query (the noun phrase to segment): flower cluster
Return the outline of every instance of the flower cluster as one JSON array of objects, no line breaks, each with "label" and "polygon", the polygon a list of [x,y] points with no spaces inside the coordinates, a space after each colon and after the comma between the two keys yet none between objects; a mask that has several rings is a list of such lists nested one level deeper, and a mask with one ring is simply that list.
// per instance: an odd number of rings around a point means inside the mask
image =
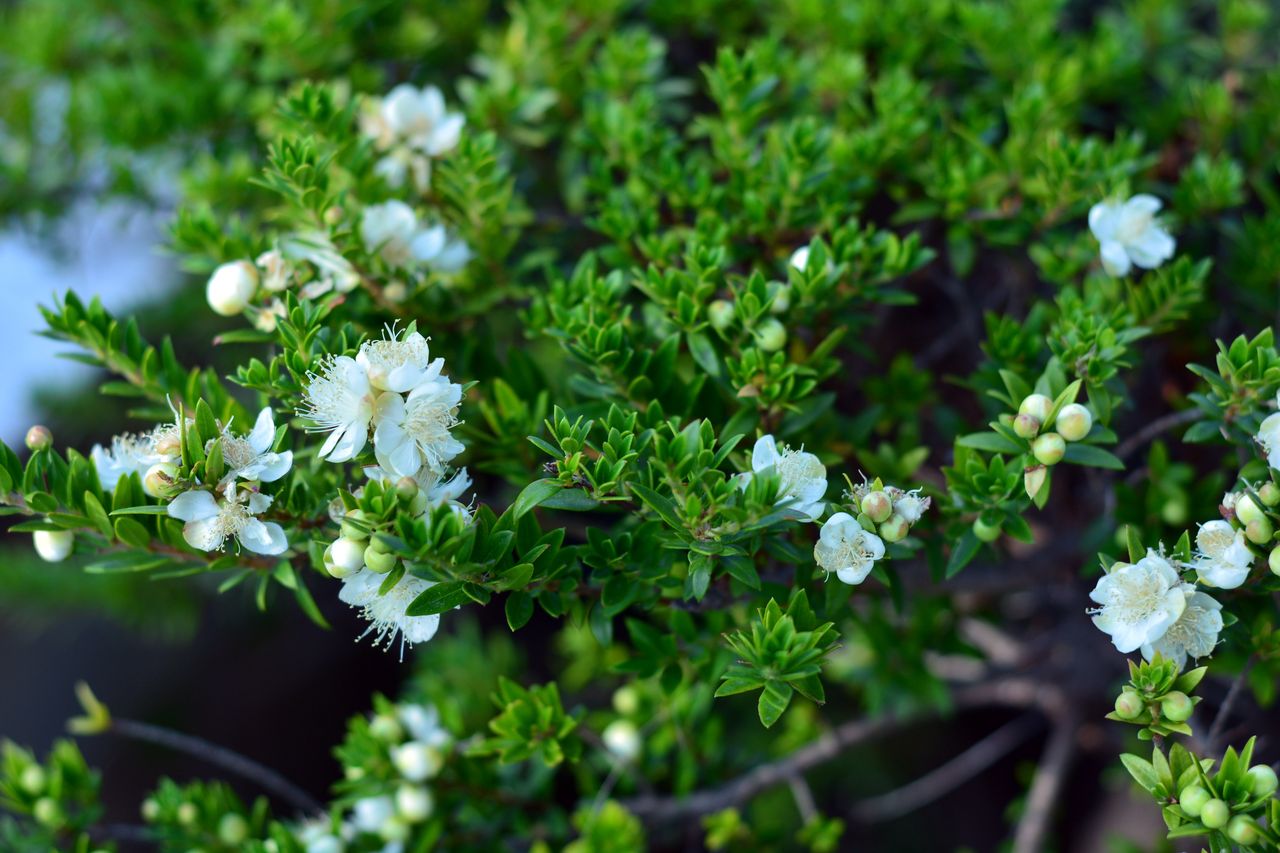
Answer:
[{"label": "flower cluster", "polygon": [[862,483],[850,486],[844,496],[858,514],[837,511],[823,525],[814,552],[816,563],[829,574],[834,572],[841,582],[853,585],[861,583],[885,553],[885,544],[902,541],[931,505],[931,498],[921,495],[919,489],[906,491],[893,486],[886,486],[878,479],[870,483],[864,478]]},{"label": "flower cluster", "polygon": [[256,261],[240,260],[224,263],[215,269],[206,284],[206,298],[212,310],[222,316],[235,316],[248,311],[257,329],[273,332],[278,318],[285,313],[281,292],[296,286],[300,297],[312,300],[331,292],[346,293],[358,286],[361,278],[352,264],[335,247],[326,233],[315,231],[290,235],[279,242],[279,246],[259,255]]},{"label": "flower cluster", "polygon": [[1154,218],[1161,207],[1161,201],[1150,194],[1138,194],[1123,202],[1105,201],[1094,205],[1089,212],[1088,221],[1090,230],[1099,242],[1102,265],[1109,275],[1124,276],[1135,266],[1145,269],[1154,269],[1173,256],[1176,246],[1174,238]]},{"label": "flower cluster", "polygon": [[400,200],[391,200],[384,203],[366,207],[361,220],[360,233],[366,250],[381,257],[392,268],[407,268],[414,264],[421,264],[439,273],[456,273],[465,267],[471,256],[470,250],[463,240],[450,236],[442,224],[421,224],[412,207]]},{"label": "flower cluster", "polygon": [[395,86],[384,98],[367,100],[361,118],[361,131],[383,155],[374,170],[393,188],[401,188],[409,178],[418,192],[425,193],[430,185],[431,159],[445,154],[457,146],[465,121],[464,115],[448,111],[443,95],[437,87],[427,86],[420,89],[408,84]]},{"label": "flower cluster", "polygon": [[113,437],[110,448],[94,445],[90,453],[90,459],[96,470],[101,488],[114,493],[121,479],[136,473],[140,477],[144,492],[152,497],[160,497],[166,480],[171,477],[180,458],[181,428],[175,419],[174,423],[162,424],[148,432],[140,434],[127,433]]}]

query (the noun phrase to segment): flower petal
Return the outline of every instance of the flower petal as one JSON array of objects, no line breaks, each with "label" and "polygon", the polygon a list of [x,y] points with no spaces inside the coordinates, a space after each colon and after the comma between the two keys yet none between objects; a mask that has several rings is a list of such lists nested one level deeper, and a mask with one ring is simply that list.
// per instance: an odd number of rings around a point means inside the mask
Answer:
[{"label": "flower petal", "polygon": [[169,516],[185,522],[193,522],[211,518],[219,515],[219,506],[215,498],[210,492],[203,490],[192,490],[179,495],[168,505],[167,510]]}]

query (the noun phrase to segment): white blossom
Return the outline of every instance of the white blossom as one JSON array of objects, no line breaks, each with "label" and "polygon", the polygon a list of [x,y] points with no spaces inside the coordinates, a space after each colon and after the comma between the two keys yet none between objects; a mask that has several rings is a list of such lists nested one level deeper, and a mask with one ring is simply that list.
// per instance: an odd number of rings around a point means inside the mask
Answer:
[{"label": "white blossom", "polygon": [[349,461],[361,452],[367,443],[369,428],[374,417],[377,399],[366,370],[353,358],[341,355],[326,362],[319,374],[309,374],[310,381],[305,392],[305,404],[297,413],[313,422],[312,431],[328,432],[329,436],[320,450],[319,456],[335,463]]},{"label": "white blossom", "polygon": [[350,262],[339,252],[325,233],[320,231],[309,231],[295,234],[282,241],[280,249],[286,259],[297,261],[304,261],[315,267],[318,275],[316,280],[309,282],[300,289],[300,295],[309,299],[314,299],[331,291],[346,293],[355,289],[360,284],[360,277]]},{"label": "white blossom", "polygon": [[436,584],[406,572],[400,580],[384,594],[380,594],[380,587],[388,577],[365,568],[343,580],[343,587],[339,594],[340,600],[362,610],[362,616],[371,623],[365,634],[373,633],[377,644],[391,644],[398,634],[401,641],[401,655],[405,644],[412,645],[430,640],[438,629],[441,615],[408,616],[405,611],[408,605],[424,592]]},{"label": "white blossom", "polygon": [[206,285],[206,295],[208,303],[214,312],[223,316],[233,316],[243,311],[249,304],[258,289],[258,272],[255,266],[249,262],[241,260],[222,264],[214,270]]},{"label": "white blossom", "polygon": [[602,739],[607,750],[624,761],[630,762],[638,756],[642,747],[639,730],[632,721],[625,719],[618,719],[607,725],[602,734]]},{"label": "white blossom", "polygon": [[254,553],[272,555],[283,553],[289,546],[283,528],[275,522],[264,522],[255,517],[265,511],[273,501],[271,497],[251,490],[237,489],[232,483],[223,499],[219,500],[208,490],[194,489],[177,496],[167,507],[168,515],[184,522],[183,537],[192,547],[205,551],[221,550],[227,538],[234,537],[244,549]]},{"label": "white blossom", "polygon": [[357,363],[366,370],[371,386],[378,391],[408,392],[419,385],[433,380],[441,374],[444,364],[443,358],[430,359],[428,340],[416,331],[399,337],[393,330],[389,329],[383,339],[367,341],[362,344],[356,357]]},{"label": "white blossom", "polygon": [[824,510],[823,499],[827,490],[826,470],[816,455],[801,450],[779,449],[773,435],[766,435],[757,440],[752,453],[752,471],[742,475],[739,482],[744,489],[755,474],[771,471],[777,474],[780,480],[779,501],[786,501],[786,507],[813,521],[817,520]]},{"label": "white blossom", "polygon": [[1261,424],[1256,439],[1266,455],[1269,466],[1274,469],[1280,469],[1280,412],[1269,415]]},{"label": "white blossom", "polygon": [[810,252],[809,246],[803,246],[796,249],[790,257],[789,264],[793,267],[803,272],[807,268]]},{"label": "white blossom", "polygon": [[1150,194],[1138,194],[1124,202],[1105,201],[1094,205],[1090,210],[1088,219],[1090,229],[1100,244],[1100,253],[1104,269],[1113,276],[1125,276],[1134,265],[1146,269],[1153,269],[1172,257],[1176,246],[1174,239],[1154,218],[1162,202]]},{"label": "white blossom", "polygon": [[451,434],[450,430],[459,423],[457,414],[462,395],[462,386],[450,381],[436,370],[430,377],[410,391],[407,397],[393,393],[384,393],[377,399],[376,424],[374,439],[375,454],[381,468],[398,476],[414,476],[424,467],[437,472],[443,471],[447,463],[465,449],[464,445]]},{"label": "white blossom", "polygon": [[144,476],[151,467],[162,462],[173,462],[177,454],[163,454],[157,449],[156,432],[143,434],[125,434],[113,437],[110,449],[105,449],[100,445],[95,445],[90,452],[90,458],[96,469],[100,484],[105,491],[115,491],[120,479],[134,473]]},{"label": "white blossom", "polygon": [[1181,588],[1185,596],[1185,606],[1180,616],[1157,640],[1143,644],[1141,650],[1145,659],[1149,661],[1158,653],[1166,659],[1176,662],[1180,670],[1184,667],[1188,656],[1195,660],[1209,655],[1217,644],[1219,634],[1223,627],[1221,604],[1205,593],[1193,590],[1188,584]]},{"label": "white blossom", "polygon": [[472,256],[469,246],[460,238],[451,236],[443,225],[435,224],[426,227],[419,231],[412,244],[413,256],[435,271],[446,274],[459,272],[468,264]]},{"label": "white blossom", "polygon": [[453,738],[449,731],[442,725],[439,713],[435,706],[409,703],[402,703],[397,706],[397,715],[411,737],[415,740],[443,751],[451,745]]},{"label": "white blossom", "polygon": [[391,796],[367,797],[356,801],[353,806],[352,823],[357,830],[368,833],[377,834],[381,833],[384,825],[394,817],[395,811],[394,803]]},{"label": "white blossom", "polygon": [[291,268],[283,253],[276,248],[259,255],[255,262],[262,272],[261,281],[263,288],[271,292],[278,292],[286,289],[291,282],[292,274]]},{"label": "white blossom", "polygon": [[920,495],[920,489],[905,491],[890,486],[886,491],[893,500],[893,512],[899,515],[909,524],[915,524],[931,504],[931,498]]},{"label": "white blossom", "polygon": [[433,157],[440,156],[456,147],[465,123],[463,114],[448,111],[442,92],[436,86],[427,86],[420,89],[408,84],[400,84],[392,89],[381,102],[380,111],[383,122],[395,139],[402,141],[409,147]]},{"label": "white blossom", "polygon": [[849,513],[839,512],[831,516],[822,526],[814,554],[817,565],[829,574],[834,572],[842,582],[852,585],[860,584],[868,575],[876,562],[884,556],[885,550],[883,541],[876,535],[866,530]]},{"label": "white blossom", "polygon": [[74,544],[74,535],[72,531],[64,530],[40,530],[33,533],[33,545],[39,557],[46,562],[60,562],[64,560],[71,554]]},{"label": "white blossom", "polygon": [[1244,532],[1235,528],[1225,520],[1214,520],[1201,525],[1196,537],[1197,554],[1191,565],[1196,569],[1200,581],[1206,585],[1223,589],[1233,589],[1239,587],[1247,577],[1254,557],[1246,542]]},{"label": "white blossom", "polygon": [[[222,479],[222,485],[235,480],[274,482],[282,477],[290,470],[292,463],[292,451],[277,453],[271,451],[277,433],[270,407],[262,409],[251,432],[242,438],[231,434],[229,424],[216,441],[220,442],[223,460],[228,470]],[[211,448],[214,440],[207,445],[206,451]]]},{"label": "white blossom", "polygon": [[398,200],[391,200],[384,203],[366,206],[361,219],[360,234],[367,252],[378,252],[389,265],[400,267],[406,266],[413,257],[412,244],[419,230],[417,217],[410,205]]},{"label": "white blossom", "polygon": [[411,781],[420,782],[435,776],[443,766],[444,758],[440,747],[420,741],[412,740],[390,749],[391,761],[403,777]]},{"label": "white blossom", "polygon": [[1098,581],[1089,597],[1100,606],[1092,611],[1094,624],[1111,638],[1114,646],[1122,653],[1129,653],[1144,645],[1156,643],[1182,614],[1186,606],[1186,589],[1189,585],[1183,584],[1176,569],[1164,556],[1150,549],[1146,556],[1134,564],[1118,564]]}]

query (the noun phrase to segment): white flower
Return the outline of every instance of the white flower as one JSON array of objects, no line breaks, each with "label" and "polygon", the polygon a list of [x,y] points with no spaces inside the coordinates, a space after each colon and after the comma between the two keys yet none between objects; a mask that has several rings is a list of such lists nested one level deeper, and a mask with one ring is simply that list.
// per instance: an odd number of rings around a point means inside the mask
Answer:
[{"label": "white flower", "polygon": [[793,267],[803,272],[807,268],[810,251],[809,246],[802,246],[794,251],[790,257],[789,264]]},{"label": "white flower", "polygon": [[893,499],[893,512],[899,515],[909,524],[913,524],[917,522],[931,505],[931,498],[920,496],[920,488],[905,492],[899,489],[892,487],[886,490]]},{"label": "white flower", "polygon": [[38,555],[46,562],[60,562],[64,560],[71,554],[74,544],[74,535],[72,531],[62,530],[55,531],[45,530],[40,530],[33,533],[33,545]]},{"label": "white flower", "polygon": [[408,146],[431,156],[438,156],[452,150],[458,143],[466,118],[461,114],[447,111],[444,98],[438,87],[428,86],[418,89],[408,84],[401,84],[392,89],[382,101],[381,113],[386,126],[394,136],[404,141]]},{"label": "white flower", "polygon": [[[292,451],[280,453],[271,452],[276,433],[272,410],[268,407],[261,411],[252,430],[246,437],[232,436],[229,423],[219,438],[223,459],[228,470],[222,479],[223,485],[236,479],[248,481],[273,482],[281,478],[290,470],[292,463]],[[213,446],[211,440],[205,451]]]},{"label": "white flower", "polygon": [[447,379],[437,369],[428,379],[414,388],[406,397],[393,393],[384,393],[378,398],[376,416],[377,424],[374,438],[375,454],[381,467],[398,476],[414,476],[424,467],[437,472],[443,471],[446,464],[466,447],[449,432],[458,422],[457,413],[462,395],[462,386]]},{"label": "white flower", "polygon": [[387,263],[393,266],[405,266],[413,257],[411,245],[418,232],[417,216],[409,205],[399,200],[392,200],[366,207],[362,216],[360,227],[361,237],[367,251],[379,253]]},{"label": "white flower", "polygon": [[1113,276],[1125,276],[1133,265],[1146,269],[1153,269],[1172,256],[1176,245],[1174,239],[1154,218],[1162,202],[1152,195],[1139,194],[1122,203],[1107,201],[1096,204],[1090,210],[1088,219],[1090,229],[1099,242],[1103,268]]},{"label": "white flower", "polygon": [[320,375],[309,374],[310,382],[305,392],[305,405],[297,412],[314,423],[313,430],[331,433],[318,454],[334,463],[349,461],[362,451],[368,439],[369,426],[375,414],[376,398],[366,370],[353,357],[341,356],[324,363]]},{"label": "white flower", "polygon": [[884,542],[876,535],[867,531],[849,513],[839,512],[831,516],[822,526],[819,537],[814,549],[814,556],[818,566],[828,573],[835,572],[840,580],[846,584],[855,585],[864,581],[876,562],[884,556]]},{"label": "white flower", "polygon": [[430,189],[431,161],[424,155],[404,147],[395,147],[375,164],[374,170],[391,188],[398,189],[404,186],[407,178],[411,178],[415,190],[424,194]]},{"label": "white flower", "polygon": [[293,235],[281,242],[281,251],[287,259],[307,262],[316,268],[319,277],[302,288],[300,292],[304,298],[313,299],[333,290],[342,293],[350,292],[359,285],[360,279],[352,264],[339,252],[324,232],[311,231]]},{"label": "white flower", "polygon": [[1225,589],[1233,589],[1239,587],[1247,577],[1254,558],[1246,543],[1244,532],[1235,528],[1225,520],[1213,520],[1200,526],[1196,538],[1198,553],[1192,564],[1201,582],[1209,586]]},{"label": "white flower", "polygon": [[635,759],[639,755],[642,745],[638,729],[632,721],[625,719],[619,719],[609,724],[602,733],[602,739],[607,750],[624,761],[629,762]]},{"label": "white flower", "polygon": [[208,490],[191,490],[176,497],[167,507],[168,515],[184,522],[183,537],[192,547],[205,551],[221,550],[227,538],[234,537],[243,548],[254,553],[272,555],[283,553],[289,546],[283,529],[278,523],[262,521],[254,517],[265,511],[274,500],[269,496],[246,490],[237,491],[233,485],[227,491],[226,497],[220,501]]},{"label": "white flower", "polygon": [[255,294],[258,286],[258,272],[254,265],[245,260],[221,264],[213,273],[206,286],[207,301],[214,312],[223,316],[232,316],[238,314],[246,308]]},{"label": "white flower", "polygon": [[100,484],[105,491],[115,491],[120,479],[136,472],[142,477],[153,465],[176,460],[176,454],[163,454],[158,451],[156,443],[156,432],[139,435],[125,434],[113,437],[110,451],[97,444],[90,450],[90,458],[97,471]]},{"label": "white flower", "polygon": [[1280,469],[1280,411],[1268,416],[1261,424],[1256,439],[1265,452],[1269,466],[1274,469]]},{"label": "white flower", "polygon": [[433,798],[430,793],[425,787],[417,785],[401,785],[396,792],[395,800],[397,809],[401,817],[412,823],[420,822],[429,817],[434,808]]},{"label": "white flower", "polygon": [[443,751],[452,743],[452,734],[441,724],[439,712],[434,706],[403,703],[397,706],[397,713],[400,721],[413,739]]},{"label": "white flower", "polygon": [[415,331],[400,338],[389,328],[385,338],[377,340],[367,341],[361,345],[355,360],[366,370],[371,385],[379,391],[389,391],[405,393],[426,382],[435,380],[443,370],[444,362],[442,358],[430,360],[428,340]]},{"label": "white flower", "polygon": [[388,646],[399,634],[401,641],[401,656],[405,644],[412,645],[430,640],[438,629],[441,615],[409,616],[404,613],[408,605],[420,595],[435,584],[406,573],[386,594],[380,594],[380,587],[388,577],[365,568],[343,580],[343,588],[338,595],[341,601],[361,609],[363,617],[372,623],[365,633],[375,633],[375,644],[380,644],[385,640]]},{"label": "white flower", "polygon": [[295,832],[306,853],[343,853],[345,846],[343,838],[335,833],[330,819],[326,816],[304,822],[295,828]]},{"label": "white flower", "polygon": [[358,831],[375,834],[380,833],[384,825],[394,817],[395,811],[394,803],[390,796],[367,797],[356,801],[353,806],[353,825]]},{"label": "white flower", "polygon": [[779,451],[773,435],[766,435],[757,440],[752,453],[752,473],[743,474],[739,482],[744,488],[754,475],[772,470],[780,477],[779,500],[787,502],[786,507],[815,522],[824,509],[823,498],[827,490],[826,470],[816,455],[800,450],[783,449]]},{"label": "white flower", "polygon": [[461,238],[450,237],[443,225],[436,224],[423,229],[415,236],[412,246],[413,256],[437,272],[448,274],[461,271],[471,259],[472,255],[468,245]]},{"label": "white flower", "polygon": [[404,744],[391,748],[390,753],[391,761],[404,778],[417,783],[437,775],[444,763],[444,757],[438,747],[419,741],[410,741]]},{"label": "white flower", "polygon": [[1187,656],[1198,659],[1209,655],[1217,644],[1219,634],[1223,627],[1221,604],[1205,593],[1196,591],[1189,585],[1183,585],[1186,603],[1181,615],[1158,640],[1142,644],[1141,650],[1145,659],[1151,661],[1157,652],[1166,659],[1175,661],[1180,669],[1184,668]]},{"label": "white flower", "polygon": [[1121,653],[1129,653],[1143,645],[1155,643],[1182,614],[1186,604],[1186,594],[1178,572],[1165,557],[1150,549],[1146,556],[1135,564],[1119,564],[1099,580],[1090,596],[1100,607],[1092,611],[1094,625],[1112,637],[1113,644]]},{"label": "white flower", "polygon": [[290,283],[292,272],[287,260],[281,251],[276,248],[260,255],[255,262],[262,271],[262,285],[267,291],[276,292],[286,289]]}]

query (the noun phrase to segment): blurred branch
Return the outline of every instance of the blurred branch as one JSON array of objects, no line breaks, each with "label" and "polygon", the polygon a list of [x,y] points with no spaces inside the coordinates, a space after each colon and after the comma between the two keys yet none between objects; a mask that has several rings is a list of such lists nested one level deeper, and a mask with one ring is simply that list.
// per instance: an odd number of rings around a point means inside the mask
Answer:
[{"label": "blurred branch", "polygon": [[1043,849],[1043,843],[1048,831],[1054,806],[1065,780],[1073,753],[1076,728],[1075,720],[1068,717],[1059,721],[1052,731],[1042,759],[1035,773],[1022,816],[1017,827],[1013,848],[1014,853],[1037,853]]},{"label": "blurred branch", "polygon": [[1202,413],[1194,408],[1169,414],[1148,423],[1144,428],[1129,437],[1116,448],[1115,455],[1123,459],[1150,441],[1171,430],[1183,425],[1189,424],[1202,417]]}]

